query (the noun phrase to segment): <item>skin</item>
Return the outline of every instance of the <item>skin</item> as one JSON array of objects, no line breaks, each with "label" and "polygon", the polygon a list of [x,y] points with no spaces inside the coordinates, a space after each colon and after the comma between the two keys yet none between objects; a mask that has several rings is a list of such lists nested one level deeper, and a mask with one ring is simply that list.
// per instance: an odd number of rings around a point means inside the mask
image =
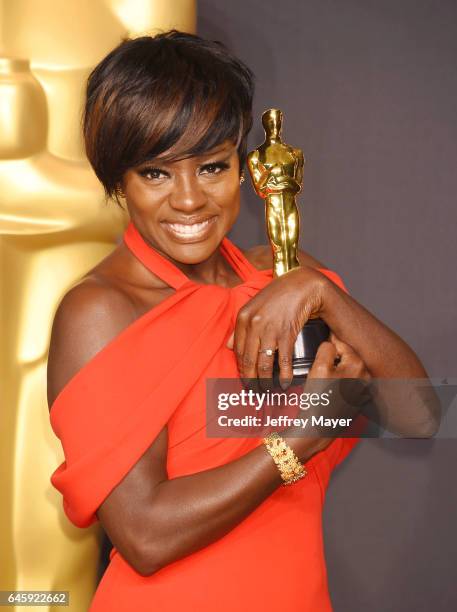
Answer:
[{"label": "skin", "polygon": [[[216,468],[168,481],[166,469],[168,435],[165,427],[145,453],[99,507],[97,515],[114,546],[139,574],[147,576],[220,538],[236,526],[282,484],[278,470],[262,444],[237,460]],[[279,346],[282,380],[290,379],[290,360],[294,333],[312,312],[320,314],[333,328],[332,341],[321,344],[309,378],[362,378],[400,373],[411,376],[427,376],[414,351],[354,300],[339,290],[315,268],[324,266],[306,253],[300,253],[302,268],[276,279],[241,309],[230,344],[236,352],[241,375],[247,377],[268,376],[272,361],[257,352],[259,347]],[[159,172],[143,166],[129,170],[124,177],[122,186],[131,217],[144,239],[195,281],[231,287],[241,282],[219,251],[219,244],[234,223],[239,210],[239,163],[233,143],[224,144],[203,156],[165,163],[155,159],[153,166],[161,168]],[[72,376],[113,338],[140,316],[172,294],[173,290],[141,264],[124,245],[120,245],[64,296],[54,319],[48,365],[48,400],[49,406]],[[165,223],[214,217],[205,239],[185,245],[169,232]],[[288,442],[303,463],[330,444],[331,438],[295,438],[292,431]],[[246,252],[248,259],[259,269],[271,267],[271,248],[260,246]],[[222,169],[214,163],[222,161],[227,165]],[[428,422],[424,411],[423,422]]]}]

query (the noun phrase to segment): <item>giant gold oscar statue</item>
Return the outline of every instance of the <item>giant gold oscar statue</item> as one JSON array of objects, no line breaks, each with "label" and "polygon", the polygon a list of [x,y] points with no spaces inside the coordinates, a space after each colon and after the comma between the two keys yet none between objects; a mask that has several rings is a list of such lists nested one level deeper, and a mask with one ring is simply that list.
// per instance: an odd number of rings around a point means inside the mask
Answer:
[{"label": "giant gold oscar statue", "polygon": [[0,439],[1,489],[0,516],[0,590],[66,590],[70,592],[70,611],[86,611],[96,585],[100,535],[99,527],[80,530],[71,525],[62,510],[62,500],[50,483],[50,475],[63,458],[58,442],[50,429],[46,394],[46,360],[52,320],[59,301],[68,288],[112,249],[128,219],[113,203],[105,204],[102,190],[83,155],[80,134],[80,114],[84,83],[92,67],[123,38],[175,27],[190,32],[195,30],[195,0],[95,0],[91,2],[76,0],[0,0],[0,187],[1,341],[0,382],[1,386]]},{"label": "giant gold oscar statue", "polygon": [[[248,154],[247,163],[252,182],[256,193],[265,201],[265,213],[267,234],[272,248],[274,277],[278,277],[300,266],[298,255],[299,229],[299,213],[296,199],[302,187],[303,173],[305,160],[302,151],[283,142],[281,135],[283,116],[279,109],[267,109],[262,116],[262,123],[265,133],[265,140],[259,147]],[[316,317],[311,317],[298,335],[295,343],[292,364],[294,377],[301,378],[306,377],[313,363],[319,344],[328,338],[330,330],[323,320]],[[277,353],[274,364],[274,377],[278,375]]]}]

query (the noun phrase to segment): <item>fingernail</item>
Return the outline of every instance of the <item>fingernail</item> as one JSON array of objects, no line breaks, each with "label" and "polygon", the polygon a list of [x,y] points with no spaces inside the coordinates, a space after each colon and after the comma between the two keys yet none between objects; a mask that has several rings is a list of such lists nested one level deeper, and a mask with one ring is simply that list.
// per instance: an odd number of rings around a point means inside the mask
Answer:
[{"label": "fingernail", "polygon": [[285,390],[290,386],[291,382],[292,381],[285,379],[287,380],[282,380],[280,379],[279,383],[281,388],[284,390]]}]

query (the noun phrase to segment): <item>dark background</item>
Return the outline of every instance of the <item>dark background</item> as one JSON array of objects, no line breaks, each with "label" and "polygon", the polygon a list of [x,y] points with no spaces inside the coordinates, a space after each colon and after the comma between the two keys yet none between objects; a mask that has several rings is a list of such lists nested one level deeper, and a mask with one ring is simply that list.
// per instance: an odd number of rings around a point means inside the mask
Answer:
[{"label": "dark background", "polygon": [[[307,160],[301,202],[301,247],[341,275],[352,295],[412,346],[433,378],[457,377],[456,338],[457,288],[456,284],[457,98],[457,3],[453,0],[281,0],[199,0],[198,34],[225,42],[257,75],[255,122],[249,149],[262,142],[261,111],[274,106],[284,110],[284,140],[303,149]],[[453,440],[364,440],[333,476],[326,500],[324,518],[326,551],[331,595],[336,612],[447,612],[457,609],[456,562],[457,528],[457,495],[456,488],[457,442]],[[241,215],[230,237],[243,248],[266,242],[263,206],[246,180]]]}]

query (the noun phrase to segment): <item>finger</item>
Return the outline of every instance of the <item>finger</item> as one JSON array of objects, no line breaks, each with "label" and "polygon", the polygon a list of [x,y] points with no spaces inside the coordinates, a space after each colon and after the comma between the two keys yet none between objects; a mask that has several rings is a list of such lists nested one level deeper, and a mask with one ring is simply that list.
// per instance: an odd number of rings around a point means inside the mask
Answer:
[{"label": "finger", "polygon": [[247,331],[247,327],[249,323],[249,315],[248,311],[243,307],[238,313],[236,320],[234,332],[234,349],[239,371],[242,372],[243,366],[242,360],[243,360]]},{"label": "finger", "polygon": [[337,354],[338,354],[342,357],[345,355],[350,355],[356,353],[352,346],[344,342],[335,335],[332,331],[330,337],[333,345],[335,346]]},{"label": "finger", "polygon": [[234,348],[234,340],[235,334],[233,331],[229,338],[226,344],[226,347],[233,350]]},{"label": "finger", "polygon": [[249,384],[257,387],[257,367],[258,353],[260,346],[260,339],[258,335],[251,332],[246,335],[246,339],[244,345],[244,351],[241,360],[241,366],[240,373],[242,378]]},{"label": "finger", "polygon": [[315,358],[314,363],[321,364],[325,364],[330,366],[333,362],[337,354],[336,346],[332,342],[325,341],[320,344],[317,352]]},{"label": "finger", "polygon": [[334,363],[337,353],[335,345],[331,342],[325,341],[320,344],[311,369],[307,376],[310,378],[327,378],[329,374],[334,370]]},{"label": "finger", "polygon": [[337,366],[337,372],[344,375],[345,378],[362,379],[367,372],[365,363],[356,351],[349,345],[340,341],[334,346],[338,346],[340,356],[341,356],[340,362]]},{"label": "finger", "polygon": [[271,333],[266,332],[262,336],[259,349],[258,348],[257,365],[257,375],[260,380],[272,379],[273,375],[273,368],[275,353],[277,345],[277,341],[275,336]]},{"label": "finger", "polygon": [[339,339],[333,331],[330,331],[329,337],[329,341],[333,343]]},{"label": "finger", "polygon": [[351,357],[347,357],[347,367],[350,377],[357,379],[361,381],[366,379],[366,376],[369,376],[369,373],[367,369],[366,365],[362,359],[355,352]]},{"label": "finger", "polygon": [[360,358],[358,354],[352,346],[344,342],[340,339],[332,332],[332,343],[335,347],[337,354],[335,361],[335,366],[342,365],[342,366],[351,365],[355,360],[359,360]]},{"label": "finger", "polygon": [[280,385],[283,390],[287,389],[290,385],[293,379],[293,370],[292,359],[294,347],[294,341],[292,337],[282,336],[278,343],[278,360],[280,372],[279,373],[279,379]]}]

